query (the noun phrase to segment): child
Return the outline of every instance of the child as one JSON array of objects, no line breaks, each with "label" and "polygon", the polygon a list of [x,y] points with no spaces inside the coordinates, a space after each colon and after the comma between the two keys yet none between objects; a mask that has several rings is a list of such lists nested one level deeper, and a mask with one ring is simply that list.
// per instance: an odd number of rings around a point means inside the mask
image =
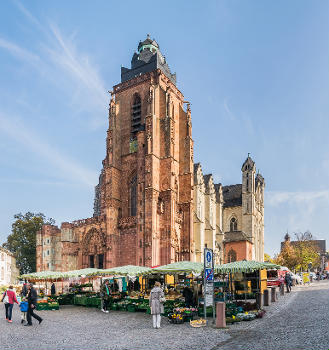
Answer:
[{"label": "child", "polygon": [[22,324],[27,321],[27,320],[26,316],[27,318],[28,304],[27,300],[25,297],[22,298],[22,302],[20,303],[21,317],[21,322]]}]

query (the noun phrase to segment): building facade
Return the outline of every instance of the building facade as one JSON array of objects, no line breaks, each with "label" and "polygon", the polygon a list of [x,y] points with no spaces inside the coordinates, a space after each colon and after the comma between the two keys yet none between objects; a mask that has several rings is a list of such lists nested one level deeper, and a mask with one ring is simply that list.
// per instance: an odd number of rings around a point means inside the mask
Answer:
[{"label": "building facade", "polygon": [[195,256],[196,261],[203,262],[203,252],[205,247],[212,248],[214,251],[216,263],[230,262],[240,260],[251,260],[264,261],[264,195],[265,183],[264,179],[260,174],[256,174],[256,168],[254,162],[249,155],[242,166],[242,184],[223,186],[220,184],[215,184],[212,175],[203,175],[200,163],[194,164],[194,201],[195,205],[194,218]]},{"label": "building facade", "polygon": [[5,285],[9,286],[11,284],[15,284],[17,281],[19,275],[19,271],[17,267],[16,266],[16,260],[13,254],[6,249],[2,247],[0,247],[0,285]]},{"label": "building facade", "polygon": [[260,174],[255,175],[255,163],[248,157],[242,168],[242,184],[230,186],[215,184],[212,175],[203,175],[200,164],[193,164],[193,144],[190,106],[176,86],[176,75],[172,73],[156,41],[147,38],[139,46],[131,61],[131,68],[121,68],[121,83],[113,87],[109,108],[109,117],[106,141],[106,155],[95,191],[94,212],[93,217],[68,223],[62,223],[60,227],[45,224],[37,235],[37,271],[49,270],[64,271],[90,267],[105,268],[130,264],[134,265],[155,266],[183,260],[203,261],[203,250],[206,246],[215,250],[216,263],[245,259],[263,260],[264,230],[264,180]]},{"label": "building facade", "polygon": [[112,88],[109,112],[109,124],[106,140],[106,155],[95,193],[94,217],[69,223],[63,223],[60,228],[46,224],[37,235],[37,271],[46,270],[68,270],[89,267],[106,268],[129,264],[151,266],[192,259],[193,249],[193,144],[191,132],[191,115],[189,105],[176,85],[176,75],[172,74],[157,42],[148,38],[138,44],[138,51],[133,56],[130,69],[121,68],[121,83]]}]

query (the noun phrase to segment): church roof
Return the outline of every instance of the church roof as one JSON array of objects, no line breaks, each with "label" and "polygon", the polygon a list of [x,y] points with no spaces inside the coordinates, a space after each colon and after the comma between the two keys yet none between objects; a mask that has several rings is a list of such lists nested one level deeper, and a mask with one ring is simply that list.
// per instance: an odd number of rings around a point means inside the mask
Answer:
[{"label": "church roof", "polygon": [[228,207],[241,206],[242,204],[242,184],[238,184],[234,185],[224,186],[222,187],[224,203],[223,205],[224,207]]},{"label": "church roof", "polygon": [[159,48],[159,47],[158,43],[153,39],[153,41],[148,34],[147,37],[144,41],[140,41],[138,46],[138,50],[140,50],[143,46],[148,45],[152,45],[158,48]]},{"label": "church roof", "polygon": [[121,82],[127,81],[142,74],[154,71],[159,69],[176,85],[176,74],[172,74],[164,56],[162,54],[159,47],[158,43],[153,39],[148,36],[144,41],[140,41],[138,47],[138,52],[135,52],[132,58],[131,63],[131,68],[121,67]]},{"label": "church roof", "polygon": [[248,157],[247,158],[243,164],[241,170],[243,171],[248,170],[255,169],[255,163],[248,153]]}]

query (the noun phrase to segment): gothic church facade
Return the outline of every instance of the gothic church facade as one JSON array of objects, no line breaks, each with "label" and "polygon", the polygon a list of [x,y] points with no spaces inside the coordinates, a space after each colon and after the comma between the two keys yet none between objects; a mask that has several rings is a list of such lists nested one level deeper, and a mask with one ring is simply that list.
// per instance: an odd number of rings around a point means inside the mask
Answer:
[{"label": "gothic church facade", "polygon": [[[262,217],[256,219],[256,207],[263,208],[256,198],[257,189],[265,188],[256,184],[260,177],[254,181],[254,167],[251,160],[246,162],[251,168],[243,172],[245,177],[240,189],[241,204],[236,206],[226,199],[233,195],[225,186],[215,185],[211,175],[202,176],[201,167],[193,164],[193,144],[190,106],[176,86],[176,75],[172,74],[157,42],[147,37],[139,46],[131,61],[131,68],[121,68],[121,82],[112,88],[106,142],[106,154],[95,194],[93,217],[72,222],[63,222],[61,226],[45,225],[37,235],[37,271],[50,270],[65,271],[90,267],[103,268],[126,265],[156,266],[184,260],[202,261],[202,250],[206,245],[215,249],[218,261],[225,261],[225,248],[230,257],[247,257],[260,258],[262,250],[254,247],[263,244],[263,229],[256,237],[255,230],[262,226]],[[235,244],[244,241],[251,254],[241,255]],[[230,230],[230,223],[236,220],[236,229]]]}]

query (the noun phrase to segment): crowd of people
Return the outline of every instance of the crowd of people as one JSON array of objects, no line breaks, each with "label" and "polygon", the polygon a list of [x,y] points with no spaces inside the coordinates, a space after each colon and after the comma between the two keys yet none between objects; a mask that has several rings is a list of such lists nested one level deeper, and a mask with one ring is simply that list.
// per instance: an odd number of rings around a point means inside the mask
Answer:
[{"label": "crowd of people", "polygon": [[8,323],[12,323],[12,313],[15,302],[20,307],[21,315],[21,323],[25,326],[32,326],[32,318],[34,318],[40,323],[44,320],[34,312],[37,306],[37,292],[32,283],[28,283],[23,285],[20,297],[20,301],[19,302],[14,289],[13,286],[9,286],[9,288],[3,293],[1,301],[5,304],[5,311],[6,319]]}]

